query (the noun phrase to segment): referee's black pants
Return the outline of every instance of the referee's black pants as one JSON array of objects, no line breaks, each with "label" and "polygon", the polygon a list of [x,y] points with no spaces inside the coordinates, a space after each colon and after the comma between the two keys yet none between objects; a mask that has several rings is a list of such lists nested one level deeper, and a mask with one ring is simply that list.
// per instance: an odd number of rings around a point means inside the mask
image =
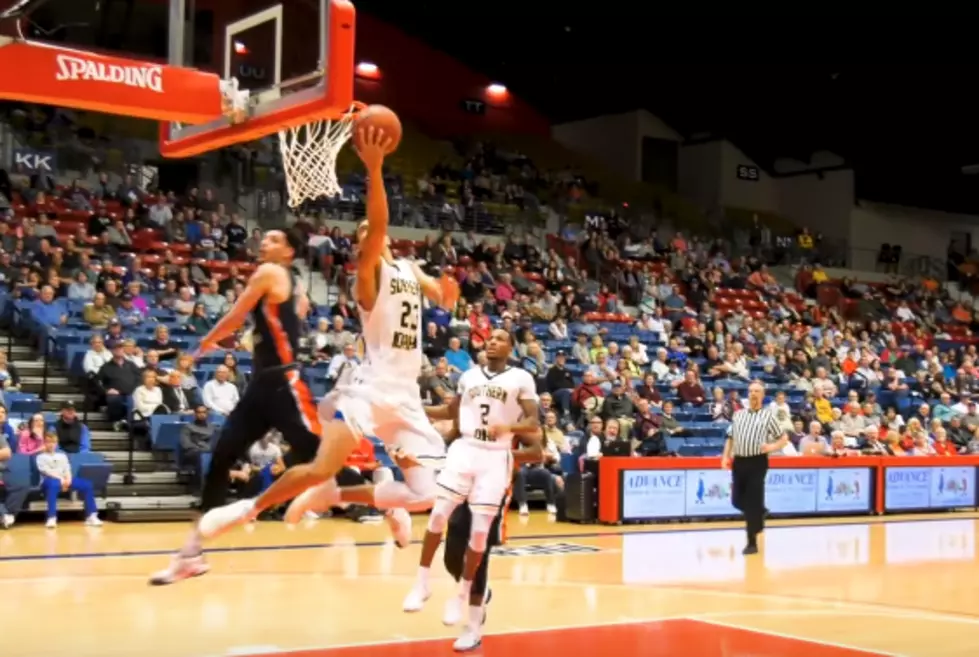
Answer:
[{"label": "referee's black pants", "polygon": [[769,464],[768,455],[763,455],[748,457],[734,457],[732,465],[732,505],[744,514],[748,541],[748,545],[756,545],[757,535],[764,530],[765,504],[765,485]]}]

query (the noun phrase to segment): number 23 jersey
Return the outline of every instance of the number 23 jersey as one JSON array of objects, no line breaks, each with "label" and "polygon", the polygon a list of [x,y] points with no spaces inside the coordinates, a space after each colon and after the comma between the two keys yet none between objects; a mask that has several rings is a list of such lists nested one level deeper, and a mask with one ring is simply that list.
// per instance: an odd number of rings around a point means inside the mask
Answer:
[{"label": "number 23 jersey", "polygon": [[495,425],[512,425],[524,418],[520,401],[537,401],[536,383],[530,373],[522,369],[509,367],[494,374],[484,367],[474,367],[462,374],[458,382],[459,408],[459,429],[462,439],[482,446],[509,450],[513,439],[512,432],[489,437],[488,428]]},{"label": "number 23 jersey", "polygon": [[422,347],[422,294],[420,285],[410,264],[402,259],[391,262],[382,262],[379,268],[378,292],[373,309],[369,312],[360,307],[364,350],[363,363],[356,375],[372,383],[416,390],[423,360]]}]

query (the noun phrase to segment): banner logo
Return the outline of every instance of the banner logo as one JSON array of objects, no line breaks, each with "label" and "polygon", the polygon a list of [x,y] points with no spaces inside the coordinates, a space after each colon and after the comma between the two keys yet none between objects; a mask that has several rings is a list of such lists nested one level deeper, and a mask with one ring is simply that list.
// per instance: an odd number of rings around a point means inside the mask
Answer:
[{"label": "banner logo", "polygon": [[836,468],[819,470],[818,474],[816,512],[861,511],[869,512],[871,507],[870,492],[870,470],[866,468]]},{"label": "banner logo", "polygon": [[62,54],[56,56],[58,71],[54,77],[58,81],[90,81],[111,83],[136,88],[149,90],[158,93],[163,93],[163,67],[158,65],[148,66],[120,65]]},{"label": "banner logo", "polygon": [[15,149],[13,153],[14,160],[14,164],[30,173],[49,174],[54,174],[57,167],[57,159],[55,153],[48,151],[41,151],[29,149]]}]

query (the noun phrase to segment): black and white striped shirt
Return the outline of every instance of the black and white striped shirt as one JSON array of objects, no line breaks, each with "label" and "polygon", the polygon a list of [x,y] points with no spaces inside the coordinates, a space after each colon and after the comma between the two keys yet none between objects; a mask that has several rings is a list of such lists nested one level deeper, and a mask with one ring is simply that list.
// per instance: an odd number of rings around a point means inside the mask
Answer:
[{"label": "black and white striped shirt", "polygon": [[773,409],[765,406],[756,411],[747,408],[740,410],[735,413],[728,431],[728,435],[733,441],[732,455],[736,457],[748,457],[761,455],[764,443],[773,442],[782,436],[784,432]]}]

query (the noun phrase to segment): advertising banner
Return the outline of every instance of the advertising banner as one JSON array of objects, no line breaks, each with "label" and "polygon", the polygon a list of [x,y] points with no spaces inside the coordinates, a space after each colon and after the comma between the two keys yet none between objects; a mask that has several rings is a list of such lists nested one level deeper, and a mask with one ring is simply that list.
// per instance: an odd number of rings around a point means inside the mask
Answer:
[{"label": "advertising banner", "polygon": [[[622,520],[633,520],[693,517],[732,517],[740,514],[731,501],[731,471],[716,469],[704,470],[623,470],[622,501]],[[766,505],[772,515],[798,515],[849,512],[871,512],[871,468],[807,469],[780,468],[769,470],[766,482]]]},{"label": "advertising banner", "polygon": [[884,480],[885,484],[884,507],[886,511],[938,509],[976,506],[976,468],[972,466],[956,466],[954,467],[889,467],[885,469]]}]

